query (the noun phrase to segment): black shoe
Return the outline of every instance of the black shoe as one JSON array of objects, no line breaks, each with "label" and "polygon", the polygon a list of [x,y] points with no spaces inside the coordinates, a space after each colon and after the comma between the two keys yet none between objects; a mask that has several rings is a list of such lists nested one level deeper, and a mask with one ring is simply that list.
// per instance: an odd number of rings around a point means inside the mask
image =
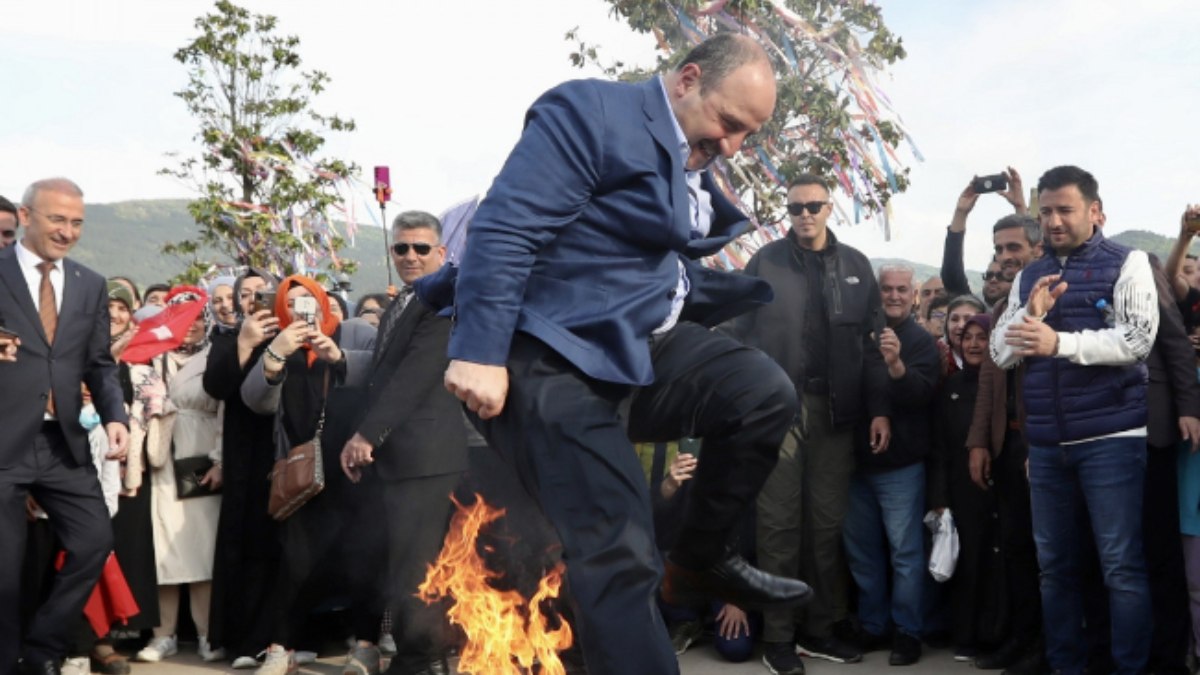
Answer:
[{"label": "black shoe", "polygon": [[794,646],[789,642],[782,643],[778,642],[768,642],[764,644],[763,664],[772,675],[804,675],[805,671],[804,664],[797,655]]},{"label": "black shoe", "polygon": [[922,651],[921,641],[916,637],[897,631],[894,637],[892,650],[889,656],[889,666],[905,666],[914,664],[919,661]]},{"label": "black shoe", "polygon": [[669,628],[669,634],[675,652],[677,656],[683,655],[692,644],[703,635],[703,627],[700,621],[696,620],[678,622]]},{"label": "black shoe", "polygon": [[817,638],[802,636],[797,641],[797,650],[800,655],[811,658],[817,658],[837,663],[856,663],[862,661],[863,655],[862,651],[853,645],[845,643],[835,637]]},{"label": "black shoe", "polygon": [[60,665],[58,661],[54,660],[32,662],[23,659],[18,663],[17,670],[18,675],[61,675]]},{"label": "black shoe", "polygon": [[857,624],[849,624],[846,635],[842,640],[856,647],[863,654],[890,648],[892,641],[889,635],[873,634]]},{"label": "black shoe", "polygon": [[1042,675],[1052,672],[1045,655],[1042,643],[1039,639],[1032,650],[1027,652],[1024,656],[1010,667],[1004,670],[1002,675]]},{"label": "black shoe", "polygon": [[812,589],[802,581],[768,574],[751,566],[740,556],[733,554],[704,570],[695,570],[682,567],[667,559],[665,563],[665,575],[662,587],[662,596],[670,605],[687,606],[704,603],[712,599],[720,600],[746,610],[786,607],[801,604],[810,600],[813,594]]},{"label": "black shoe", "polygon": [[973,662],[974,668],[986,670],[1000,670],[1010,667],[1020,659],[1028,649],[1027,641],[1010,638],[994,651],[977,656]]}]

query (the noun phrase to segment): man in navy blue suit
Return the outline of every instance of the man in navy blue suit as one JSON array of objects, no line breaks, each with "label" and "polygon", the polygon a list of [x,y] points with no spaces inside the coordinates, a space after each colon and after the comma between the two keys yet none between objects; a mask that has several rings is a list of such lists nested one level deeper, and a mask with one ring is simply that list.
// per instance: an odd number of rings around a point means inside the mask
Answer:
[{"label": "man in navy blue suit", "polygon": [[[647,484],[630,441],[665,441],[687,436],[704,438],[690,506],[676,547],[667,555],[664,595],[677,604],[715,596],[743,607],[788,605],[806,600],[812,591],[802,582],[765,575],[729,551],[727,538],[775,464],[779,444],[797,412],[797,398],[790,380],[769,358],[707,328],[773,297],[765,281],[701,268],[692,259],[715,252],[746,228],[746,218],[722,196],[705,169],[718,155],[729,157],[772,117],[776,82],[767,54],[749,37],[723,33],[699,45],[672,73],[637,84],[596,81],[570,81],[544,94],[529,110],[523,134],[471,223],[458,280],[445,386],[463,401],[492,447],[509,456],[561,536],[577,630],[589,672],[661,675],[679,670],[654,598],[663,570],[655,549]],[[434,295],[438,279],[417,283],[423,298]]]}]

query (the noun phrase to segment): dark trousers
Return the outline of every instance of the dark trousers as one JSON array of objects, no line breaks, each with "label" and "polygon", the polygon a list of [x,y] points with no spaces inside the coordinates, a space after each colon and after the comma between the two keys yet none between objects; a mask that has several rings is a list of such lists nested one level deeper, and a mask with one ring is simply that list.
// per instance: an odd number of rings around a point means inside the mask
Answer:
[{"label": "dark trousers", "polygon": [[1009,599],[1008,615],[1011,619],[1010,636],[1015,640],[1028,643],[1036,639],[1041,633],[1042,606],[1036,546],[1034,540],[1029,484],[1026,474],[1025,463],[1028,456],[1028,448],[1021,434],[1011,429],[1006,436],[1004,450],[995,460],[992,473],[997,496],[1002,555],[1004,559],[1005,586]]},{"label": "dark trousers", "polygon": [[[0,674],[14,670],[18,656],[35,663],[63,658],[72,631],[112,549],[113,541],[112,528],[94,467],[90,463],[77,467],[57,423],[46,423],[20,465],[0,470],[0,563]],[[48,514],[57,539],[68,553],[65,564],[55,578],[46,600],[36,612],[22,641],[19,620],[21,569],[27,530],[25,503],[27,494],[31,494]]]},{"label": "dark trousers", "polygon": [[388,524],[389,560],[387,594],[393,622],[392,632],[397,645],[397,652],[388,673],[400,674],[424,670],[431,661],[444,656],[451,645],[443,604],[428,605],[417,597],[417,589],[424,579],[429,565],[434,563],[442,547],[453,505],[449,497],[461,479],[458,473],[382,482],[382,499]]},{"label": "dark trousers", "polygon": [[[477,424],[491,446],[512,457],[529,490],[536,496],[562,540],[573,613],[588,670],[591,674],[666,675],[679,672],[677,662],[654,599],[662,573],[654,538],[646,478],[629,440],[653,442],[696,436],[704,439],[680,538],[670,554],[675,561],[690,568],[710,565],[722,556],[728,537],[775,465],[779,446],[798,409],[794,386],[767,356],[694,324],[683,323],[651,343],[656,382],[632,392],[630,387],[593,380],[536,339],[520,334],[514,337],[508,364],[510,376],[508,397],[502,415]],[[629,403],[628,428],[621,422],[623,404]]]}]

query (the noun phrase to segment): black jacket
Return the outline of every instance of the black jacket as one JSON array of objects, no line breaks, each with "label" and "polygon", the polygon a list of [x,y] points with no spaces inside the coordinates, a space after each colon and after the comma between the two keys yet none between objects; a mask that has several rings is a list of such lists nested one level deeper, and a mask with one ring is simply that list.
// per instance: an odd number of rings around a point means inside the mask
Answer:
[{"label": "black jacket", "polygon": [[367,401],[365,413],[357,425],[357,431],[375,447],[376,466],[382,478],[389,481],[454,473],[467,470],[466,432],[460,402],[443,386],[443,376],[448,364],[446,350],[451,324],[448,318],[439,316],[416,298],[402,310],[386,342],[377,342],[367,389]]},{"label": "black jacket", "polygon": [[904,467],[924,460],[931,444],[930,418],[941,370],[941,356],[933,337],[910,316],[894,328],[901,345],[900,356],[906,371],[903,377],[897,380],[888,379],[885,391],[891,402],[891,440],[886,452],[872,455],[869,445],[869,431],[864,423],[854,437],[857,470],[867,472],[883,471]]},{"label": "black jacket", "polygon": [[[869,260],[858,250],[839,243],[832,232],[828,232],[827,246],[820,253],[824,260],[826,272],[824,290],[829,323],[827,368],[829,383],[832,423],[836,426],[845,427],[865,418],[889,415],[889,405],[886,394],[887,372],[872,333],[884,323],[879,289]],[[782,367],[802,394],[805,365],[801,337],[804,333],[805,304],[809,298],[803,256],[791,230],[785,238],[763,246],[747,264],[744,273],[768,281],[776,294],[774,301],[736,318],[722,326],[722,330],[748,345],[762,350]]]}]

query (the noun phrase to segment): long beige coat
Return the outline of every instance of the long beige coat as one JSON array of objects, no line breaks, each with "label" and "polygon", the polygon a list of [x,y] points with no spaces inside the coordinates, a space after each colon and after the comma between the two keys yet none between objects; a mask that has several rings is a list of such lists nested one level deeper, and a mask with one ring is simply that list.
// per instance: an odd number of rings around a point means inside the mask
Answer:
[{"label": "long beige coat", "polygon": [[168,401],[155,421],[162,424],[163,434],[150,433],[151,442],[147,443],[147,458],[151,467],[152,503],[152,519],[158,583],[168,585],[211,580],[220,508],[220,495],[215,495],[182,500],[177,500],[170,439],[174,440],[174,456],[180,458],[207,456],[217,463],[221,458],[223,404],[207,395],[202,386],[202,378],[208,354],[208,348],[188,358],[170,352],[154,359],[151,365],[161,373],[166,360]]}]

